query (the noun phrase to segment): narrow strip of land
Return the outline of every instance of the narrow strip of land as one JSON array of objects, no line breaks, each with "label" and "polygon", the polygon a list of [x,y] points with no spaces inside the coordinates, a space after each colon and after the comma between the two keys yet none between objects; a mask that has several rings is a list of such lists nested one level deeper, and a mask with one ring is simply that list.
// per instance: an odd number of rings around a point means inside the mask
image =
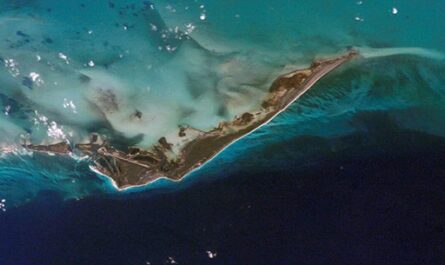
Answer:
[{"label": "narrow strip of land", "polygon": [[[350,51],[346,54],[333,59],[315,61],[309,68],[295,71],[278,77],[272,84],[259,109],[254,111],[244,113],[230,121],[221,123],[213,129],[207,132],[198,131],[192,128],[180,128],[176,137],[162,137],[157,144],[147,150],[130,147],[125,150],[117,150],[112,144],[102,140],[99,135],[93,134],[89,143],[75,145],[76,149],[92,158],[94,165],[92,166],[95,171],[110,178],[117,189],[124,189],[148,184],[160,178],[166,178],[171,180],[178,181],[186,175],[210,160],[221,152],[228,146],[269,122],[312,87],[321,78],[343,64],[358,56],[357,51]],[[37,151],[50,152],[58,154],[71,152],[70,146],[66,143],[58,143],[54,145],[24,145],[28,148]]]}]

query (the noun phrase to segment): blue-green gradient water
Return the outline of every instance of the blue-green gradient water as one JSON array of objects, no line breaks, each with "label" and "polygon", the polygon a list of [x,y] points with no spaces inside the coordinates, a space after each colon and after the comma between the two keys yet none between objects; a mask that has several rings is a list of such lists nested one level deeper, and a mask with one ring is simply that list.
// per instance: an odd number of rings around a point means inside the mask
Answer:
[{"label": "blue-green gradient water", "polygon": [[[437,238],[443,235],[443,188],[445,145],[445,38],[444,1],[338,0],[191,1],[81,0],[18,0],[0,2],[0,130],[0,181],[1,219],[12,228],[3,238],[2,246],[31,256],[18,259],[7,251],[0,253],[0,264],[41,264],[44,247],[34,252],[24,243],[28,232],[31,242],[47,242],[55,265],[71,259],[67,264],[129,264],[162,264],[176,259],[182,264],[345,264],[379,264],[415,261],[436,265],[444,245]],[[82,141],[93,131],[98,131],[119,142],[146,147],[183,123],[203,130],[257,105],[273,78],[284,71],[306,66],[314,59],[336,56],[351,47],[358,49],[363,56],[329,74],[272,122],[232,145],[209,163],[177,184],[163,180],[145,187],[118,194],[108,181],[88,170],[89,161],[27,153],[17,147],[23,139],[47,143],[63,140]],[[100,254],[90,250],[97,243],[109,249]],[[136,109],[144,114],[142,122],[131,118]],[[34,232],[52,224],[56,227],[51,233]],[[206,251],[218,251],[218,257],[212,260]],[[422,209],[414,215],[407,204]],[[65,243],[51,240],[58,233]],[[83,242],[91,252],[77,246]],[[411,229],[415,231],[413,237],[405,236]],[[98,239],[93,244],[86,234]],[[16,221],[29,218],[31,224]],[[419,195],[414,200],[408,193]],[[71,250],[72,254],[56,255]]]},{"label": "blue-green gradient water", "polygon": [[[67,140],[74,142],[84,140],[91,131],[100,131],[132,144],[149,145],[181,124],[186,124],[203,129],[210,128],[222,120],[255,107],[271,81],[281,70],[302,67],[313,59],[336,55],[349,47],[358,47],[365,57],[338,70],[330,75],[270,125],[243,140],[209,165],[216,168],[222,159],[237,160],[237,154],[297,135],[311,135],[330,137],[347,134],[360,129],[359,125],[351,123],[357,113],[365,111],[386,111],[400,126],[439,135],[444,135],[443,108],[444,93],[443,24],[439,10],[443,10],[445,4],[440,1],[426,3],[419,1],[267,1],[257,2],[181,1],[172,2],[116,1],[39,1],[8,1],[1,4],[1,57],[4,62],[1,71],[1,141],[4,150],[12,149],[23,138],[30,138],[34,143]],[[108,192],[108,185],[84,168],[87,162],[66,161],[53,163],[61,158],[47,159],[20,153],[3,155],[0,180],[2,195],[10,201],[19,203],[47,189],[61,192],[65,198],[80,198],[99,191]],[[137,110],[144,112],[144,120],[135,122],[129,117]],[[116,98],[118,111],[113,110],[111,94]]]}]

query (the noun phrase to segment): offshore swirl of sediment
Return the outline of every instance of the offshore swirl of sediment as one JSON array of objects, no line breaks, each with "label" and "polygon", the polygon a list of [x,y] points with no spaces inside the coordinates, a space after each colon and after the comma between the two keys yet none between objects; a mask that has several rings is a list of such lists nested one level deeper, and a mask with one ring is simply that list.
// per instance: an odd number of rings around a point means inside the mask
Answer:
[{"label": "offshore swirl of sediment", "polygon": [[[29,179],[0,177],[1,186],[18,184],[32,187],[24,197],[32,196],[39,189],[60,190],[69,197],[83,196],[102,188],[103,175],[118,189],[147,185],[161,178],[177,181],[208,162],[233,143],[268,123],[326,77],[335,79],[339,74],[352,69],[369,68],[369,63],[377,63],[380,58],[404,55],[436,61],[443,61],[443,55],[436,51],[418,48],[384,48],[376,49],[364,47],[365,42],[349,41],[349,37],[322,47],[309,48],[314,40],[307,36],[307,45],[288,40],[289,46],[278,49],[276,36],[268,36],[269,45],[255,47],[254,42],[237,41],[236,37],[222,38],[217,23],[211,24],[207,9],[202,4],[181,2],[175,6],[147,1],[94,1],[88,2],[39,0],[1,3],[0,24],[0,109],[0,136],[1,170],[33,176]],[[36,168],[36,176],[22,168]],[[84,183],[82,187],[76,186],[78,181]],[[87,177],[78,177],[88,171]],[[244,18],[234,14],[234,19]]]}]

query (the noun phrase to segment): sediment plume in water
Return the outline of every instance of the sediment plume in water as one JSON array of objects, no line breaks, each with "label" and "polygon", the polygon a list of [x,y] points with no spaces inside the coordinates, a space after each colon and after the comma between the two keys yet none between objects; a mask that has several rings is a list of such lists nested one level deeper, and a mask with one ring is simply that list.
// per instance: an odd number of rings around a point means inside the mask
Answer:
[{"label": "sediment plume in water", "polygon": [[[287,71],[305,68],[316,58],[333,58],[347,47],[357,47],[365,60],[357,60],[320,81],[284,113],[263,128],[220,154],[226,159],[236,162],[234,150],[263,145],[275,139],[305,134],[326,137],[349,133],[362,129],[353,118],[357,113],[379,111],[392,113],[399,125],[444,136],[443,115],[443,48],[442,17],[431,13],[430,9],[441,10],[443,3],[429,3],[427,9],[409,2],[397,3],[398,14],[391,14],[391,5],[382,0],[359,4],[354,2],[336,3],[336,8],[325,8],[325,1],[306,1],[297,3],[283,0],[247,1],[233,5],[216,1],[205,3],[185,0],[177,1],[88,1],[24,0],[20,1],[1,1],[0,9],[0,149],[3,154],[0,163],[3,168],[0,179],[0,193],[11,199],[14,189],[21,199],[35,196],[40,190],[56,190],[68,198],[82,197],[104,188],[102,182],[87,169],[88,159],[62,167],[45,160],[37,151],[32,154],[21,149],[22,142],[40,146],[66,141],[70,143],[87,143],[92,132],[104,135],[120,149],[130,145],[144,150],[157,143],[161,137],[177,130],[179,126],[196,128],[197,132],[211,130],[217,123],[230,121],[235,117],[260,105],[275,77]],[[230,160],[224,153],[233,154]]]},{"label": "sediment plume in water", "polygon": [[358,49],[364,58],[372,58],[392,56],[399,55],[412,55],[437,60],[445,60],[445,54],[441,52],[434,50],[417,47],[400,47],[382,48],[360,47]]}]

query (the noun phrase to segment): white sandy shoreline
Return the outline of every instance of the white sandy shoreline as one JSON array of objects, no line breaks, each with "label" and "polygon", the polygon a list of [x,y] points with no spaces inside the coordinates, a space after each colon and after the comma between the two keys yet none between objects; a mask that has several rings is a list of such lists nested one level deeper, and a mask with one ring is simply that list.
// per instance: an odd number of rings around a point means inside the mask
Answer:
[{"label": "white sandy shoreline", "polygon": [[94,172],[104,177],[109,180],[113,187],[118,191],[127,191],[133,189],[146,187],[155,182],[162,179],[166,179],[172,182],[179,182],[181,181],[192,173],[202,168],[202,167],[210,162],[229,147],[233,144],[256,131],[269,123],[276,117],[283,112],[287,110],[290,105],[291,105],[311,88],[323,77],[331,72],[338,67],[350,60],[346,60],[337,62],[332,65],[328,66],[321,74],[319,73],[312,79],[310,81],[303,90],[302,90],[284,107],[260,125],[249,132],[240,136],[229,143],[224,147],[203,163],[194,168],[188,172],[178,179],[173,179],[165,177],[160,177],[146,183],[139,185],[134,185],[126,187],[119,187],[114,179],[102,173],[96,168],[90,164],[90,169]]}]

